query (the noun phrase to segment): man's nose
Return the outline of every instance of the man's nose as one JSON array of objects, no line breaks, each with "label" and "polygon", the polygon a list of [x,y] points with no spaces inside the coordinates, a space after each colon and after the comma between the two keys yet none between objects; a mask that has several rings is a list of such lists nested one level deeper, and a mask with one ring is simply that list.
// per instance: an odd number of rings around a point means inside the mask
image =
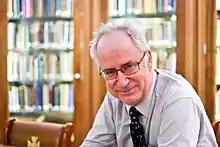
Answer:
[{"label": "man's nose", "polygon": [[118,71],[117,80],[117,85],[119,88],[123,88],[126,87],[129,82],[129,79],[120,71]]}]

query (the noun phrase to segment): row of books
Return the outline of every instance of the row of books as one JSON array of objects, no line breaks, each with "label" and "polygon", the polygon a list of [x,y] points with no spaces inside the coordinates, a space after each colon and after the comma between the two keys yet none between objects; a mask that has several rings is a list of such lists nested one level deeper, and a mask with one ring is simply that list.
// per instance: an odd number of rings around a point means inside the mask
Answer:
[{"label": "row of books", "polygon": [[28,87],[23,85],[18,87],[16,86],[10,86],[9,89],[9,111],[12,112],[24,112],[45,111],[54,111],[71,112],[73,111],[74,103],[73,98],[74,100],[74,95],[73,97],[74,92],[73,88],[73,84],[65,84],[55,85],[43,84],[36,82],[33,87]]},{"label": "row of books", "polygon": [[64,49],[69,48],[73,48],[73,37],[74,31],[73,33],[74,28],[73,23],[72,21],[58,21],[54,22],[35,22],[31,24],[17,24],[12,22],[8,23],[8,49],[13,49],[15,48],[20,49],[24,49],[32,47],[34,48],[38,48],[39,44],[44,44],[43,48],[50,48],[50,47],[59,49],[64,48]]},{"label": "row of books", "polygon": [[146,20],[144,21],[148,22],[144,25],[146,26],[147,38],[149,42],[149,45],[156,48],[162,46],[169,48],[169,47],[173,47],[176,40],[176,22],[174,21],[167,21],[159,22],[151,20],[146,21]]},{"label": "row of books", "polygon": [[152,58],[153,68],[166,69],[171,71],[176,72],[176,59],[177,61],[176,53],[174,52],[168,54],[166,51],[167,50],[162,49],[161,50],[156,52],[157,51],[152,51]]},{"label": "row of books", "polygon": [[[176,63],[177,57],[175,52],[170,52],[172,53],[167,52],[165,49],[161,49],[157,51],[153,51],[152,53],[153,67],[156,68],[166,69],[171,71],[176,72]],[[216,84],[220,85],[220,47],[217,47],[216,62]]]},{"label": "row of books", "polygon": [[42,53],[42,52],[36,55],[37,56],[31,55],[26,55],[14,52],[10,52],[8,53],[7,62],[7,70],[8,80],[11,81],[30,81],[45,80],[43,79],[55,81],[57,80],[64,81],[69,81],[73,80],[73,52],[62,52],[59,54],[55,54],[51,53],[51,54]]},{"label": "row of books", "polygon": [[73,8],[73,0],[8,0],[8,17],[33,17],[52,16],[59,16],[68,17],[72,16]]},{"label": "row of books", "polygon": [[[129,20],[134,21],[137,25],[137,27],[143,27],[143,31],[144,29],[146,33],[146,37],[148,41],[150,46],[154,48],[170,48],[175,47],[176,43],[176,23],[175,18],[171,21],[166,21],[162,19],[158,18],[159,19],[151,18],[129,18]],[[118,18],[114,19],[110,19],[109,21],[119,21],[124,19],[124,18]]]},{"label": "row of books", "polygon": [[120,16],[134,14],[147,14],[164,13],[171,12],[171,13],[175,12],[176,6],[176,0],[109,0],[109,15],[112,16]]}]

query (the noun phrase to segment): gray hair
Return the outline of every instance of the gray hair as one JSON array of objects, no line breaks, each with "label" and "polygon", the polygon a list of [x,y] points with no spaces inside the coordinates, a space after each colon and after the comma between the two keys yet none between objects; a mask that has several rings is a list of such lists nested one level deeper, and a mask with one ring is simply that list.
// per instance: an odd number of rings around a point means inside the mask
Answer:
[{"label": "gray hair", "polygon": [[141,27],[139,23],[129,20],[114,20],[116,21],[111,21],[105,24],[101,24],[98,29],[93,40],[90,43],[90,54],[91,58],[95,61],[98,66],[100,66],[99,63],[97,53],[97,47],[98,43],[102,36],[114,30],[122,30],[126,32],[131,38],[135,44],[137,48],[140,52],[145,52],[145,51],[150,49],[148,43],[146,34],[146,30],[142,27]]}]

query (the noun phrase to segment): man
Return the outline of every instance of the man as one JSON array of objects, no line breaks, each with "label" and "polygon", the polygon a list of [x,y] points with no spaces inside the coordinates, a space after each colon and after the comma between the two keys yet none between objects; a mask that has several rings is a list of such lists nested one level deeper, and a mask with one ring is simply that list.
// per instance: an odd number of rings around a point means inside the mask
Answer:
[{"label": "man", "polygon": [[145,32],[139,27],[128,21],[118,21],[105,24],[100,27],[94,39],[91,44],[91,57],[97,64],[100,70],[101,76],[105,79],[106,85],[108,91],[100,108],[97,113],[93,126],[81,146],[84,147],[139,147],[217,147],[215,136],[201,100],[192,87],[183,77],[174,73],[164,70],[153,69],[151,52],[146,39]]}]

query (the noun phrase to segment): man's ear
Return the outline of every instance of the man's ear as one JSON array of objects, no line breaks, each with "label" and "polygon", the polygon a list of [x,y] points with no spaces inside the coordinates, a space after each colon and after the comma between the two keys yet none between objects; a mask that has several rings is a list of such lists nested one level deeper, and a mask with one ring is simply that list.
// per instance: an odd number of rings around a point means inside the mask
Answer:
[{"label": "man's ear", "polygon": [[146,57],[148,58],[147,67],[150,69],[148,70],[152,70],[152,58],[151,51],[149,49],[146,54]]}]

